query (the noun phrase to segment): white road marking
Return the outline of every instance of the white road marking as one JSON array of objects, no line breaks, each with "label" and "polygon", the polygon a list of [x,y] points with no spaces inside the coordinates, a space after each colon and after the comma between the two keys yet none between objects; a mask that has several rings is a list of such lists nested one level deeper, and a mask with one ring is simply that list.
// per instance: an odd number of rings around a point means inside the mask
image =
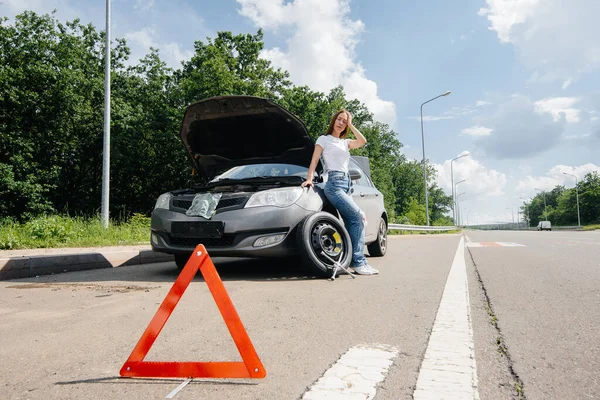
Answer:
[{"label": "white road marking", "polygon": [[303,396],[302,399],[309,400],[324,399],[359,400],[374,399],[376,392],[376,385],[384,380],[385,375],[392,364],[394,358],[398,355],[398,351],[387,346],[372,346],[362,345],[350,348],[333,366],[326,371],[324,375],[315,382]]},{"label": "white road marking", "polygon": [[443,399],[463,399],[478,400],[479,398],[473,336],[471,324],[467,277],[466,270],[464,241],[461,237],[446,283],[436,318],[422,365],[420,370],[416,388],[413,396],[414,400]]},{"label": "white road marking", "polygon": [[526,247],[525,245],[511,242],[495,242],[504,247]]},{"label": "white road marking", "polygon": [[526,247],[526,245],[510,242],[468,242],[464,245],[467,247],[473,248],[482,247]]}]

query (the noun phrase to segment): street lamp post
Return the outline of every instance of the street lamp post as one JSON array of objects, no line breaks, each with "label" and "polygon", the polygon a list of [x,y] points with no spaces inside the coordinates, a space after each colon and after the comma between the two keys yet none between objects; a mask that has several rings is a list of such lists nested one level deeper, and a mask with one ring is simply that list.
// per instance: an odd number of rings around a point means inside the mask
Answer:
[{"label": "street lamp post", "polygon": [[428,103],[440,97],[449,95],[451,92],[447,90],[446,92],[431,99],[421,104],[420,109],[421,120],[422,142],[423,161],[424,181],[425,202],[426,208],[426,225],[428,226],[430,225],[429,221],[428,200],[427,178],[427,174],[425,152],[424,137],[423,114],[423,106]]},{"label": "street lamp post", "polygon": [[465,153],[451,160],[451,175],[452,193],[452,197],[453,203],[452,201],[453,220],[456,222],[455,198],[455,192],[453,176],[453,162],[456,160],[466,156],[470,155],[469,153]]},{"label": "street lamp post", "polygon": [[466,192],[462,192],[456,196],[457,211],[457,215],[458,225],[456,226],[460,226],[462,222],[462,220],[461,222],[462,216],[460,211],[460,207],[459,205],[460,201],[458,199],[460,196],[466,194]]},{"label": "street lamp post", "polygon": [[[466,179],[464,179],[460,181],[453,185],[454,193],[458,192],[457,191],[456,187],[459,186],[457,185],[466,181]],[[457,196],[456,195],[454,199],[453,197],[453,207],[456,207]],[[458,212],[457,210],[455,217],[455,225],[459,217]]]},{"label": "street lamp post", "polygon": [[110,160],[110,81],[111,59],[110,32],[110,0],[106,0],[106,34],[105,57],[105,87],[104,110],[104,126],[103,149],[103,163],[102,186],[101,217],[102,223],[105,229],[108,228],[109,218],[109,204]]},{"label": "street lamp post", "polygon": [[546,200],[545,191],[541,189],[535,188],[535,190],[540,191],[543,193],[544,203],[545,208],[544,215],[545,213],[545,218],[546,222],[548,220],[547,215],[547,207]]},{"label": "street lamp post", "polygon": [[575,185],[576,190],[577,206],[578,224],[579,228],[581,226],[580,217],[579,201],[578,192],[578,181],[576,176],[575,175],[564,172],[563,173],[563,174],[573,176],[575,179],[576,184]]}]

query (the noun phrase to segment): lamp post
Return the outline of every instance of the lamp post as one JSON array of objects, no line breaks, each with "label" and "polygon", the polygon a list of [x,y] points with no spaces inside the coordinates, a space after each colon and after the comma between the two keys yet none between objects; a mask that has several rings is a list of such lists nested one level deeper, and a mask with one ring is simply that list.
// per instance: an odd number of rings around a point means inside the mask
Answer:
[{"label": "lamp post", "polygon": [[545,208],[544,215],[545,213],[545,218],[546,222],[548,220],[547,215],[547,207],[546,200],[545,191],[541,189],[535,188],[535,190],[540,191],[543,193],[544,203]]},{"label": "lamp post", "polygon": [[[454,191],[452,192],[456,193],[457,191],[456,187],[459,186],[457,185],[466,181],[466,179],[464,179],[460,181],[453,185]],[[459,215],[458,211],[457,210],[455,217],[455,224],[458,219]],[[456,202],[457,198],[456,196],[454,199],[453,197],[453,207],[457,206],[456,205]]]},{"label": "lamp post", "polygon": [[467,152],[467,153],[461,155],[451,160],[451,174],[452,194],[452,198],[453,202],[452,205],[453,217],[454,221],[456,221],[455,200],[455,190],[453,176],[453,162],[456,160],[469,155],[471,154]]},{"label": "lamp post", "polygon": [[466,194],[464,191],[456,196],[457,211],[457,215],[458,225],[456,226],[460,226],[462,222],[461,220],[462,218],[459,205],[460,201],[458,199],[460,196]]},{"label": "lamp post", "polygon": [[103,148],[103,160],[102,189],[101,218],[104,229],[108,228],[109,218],[109,199],[110,165],[110,81],[111,59],[110,32],[110,0],[106,0],[106,33],[105,56],[105,87],[104,110],[104,125]]},{"label": "lamp post", "polygon": [[578,223],[578,227],[582,226],[581,225],[580,218],[579,199],[578,194],[578,181],[576,176],[575,175],[564,172],[562,174],[569,175],[575,178],[575,182],[576,182],[575,186],[576,190],[577,206]]},{"label": "lamp post", "polygon": [[440,97],[449,95],[451,92],[447,90],[446,92],[431,99],[421,104],[420,109],[421,120],[422,142],[423,161],[424,181],[425,202],[426,208],[426,225],[428,226],[430,225],[429,221],[428,200],[427,178],[427,174],[425,152],[424,138],[423,115],[423,106],[428,103]]}]

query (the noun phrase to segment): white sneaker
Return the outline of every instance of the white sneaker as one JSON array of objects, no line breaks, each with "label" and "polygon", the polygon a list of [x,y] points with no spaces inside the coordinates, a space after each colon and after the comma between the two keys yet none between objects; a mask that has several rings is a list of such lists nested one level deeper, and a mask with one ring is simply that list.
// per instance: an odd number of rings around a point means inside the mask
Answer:
[{"label": "white sneaker", "polygon": [[370,269],[373,273],[374,274],[379,274],[379,270],[378,270],[367,264],[366,267]]},{"label": "white sneaker", "polygon": [[356,274],[363,275],[373,275],[378,273],[378,271],[375,271],[367,265],[366,264],[361,266],[356,267],[352,267],[352,268]]}]

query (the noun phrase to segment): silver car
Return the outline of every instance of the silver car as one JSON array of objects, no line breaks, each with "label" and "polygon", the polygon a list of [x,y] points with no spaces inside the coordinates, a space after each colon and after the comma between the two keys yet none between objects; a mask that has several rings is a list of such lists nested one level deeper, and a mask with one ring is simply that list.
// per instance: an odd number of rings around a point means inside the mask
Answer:
[{"label": "silver car", "polygon": [[[304,124],[292,114],[270,100],[248,96],[225,96],[205,99],[189,106],[185,113],[181,130],[181,138],[193,164],[196,181],[190,188],[171,191],[163,194],[157,200],[151,219],[151,244],[154,251],[174,254],[177,266],[182,269],[197,244],[202,243],[211,256],[246,257],[287,257],[299,255],[306,266],[318,274],[331,276],[336,265],[348,267],[351,261],[351,245],[350,238],[337,211],[327,200],[323,191],[326,175],[320,162],[314,176],[315,188],[300,186],[306,177],[314,146]],[[352,157],[350,161],[350,176],[353,182],[352,196],[366,215],[368,223],[365,232],[365,240],[370,256],[382,256],[386,253],[388,216],[384,206],[383,197],[371,181],[368,158]]]}]

